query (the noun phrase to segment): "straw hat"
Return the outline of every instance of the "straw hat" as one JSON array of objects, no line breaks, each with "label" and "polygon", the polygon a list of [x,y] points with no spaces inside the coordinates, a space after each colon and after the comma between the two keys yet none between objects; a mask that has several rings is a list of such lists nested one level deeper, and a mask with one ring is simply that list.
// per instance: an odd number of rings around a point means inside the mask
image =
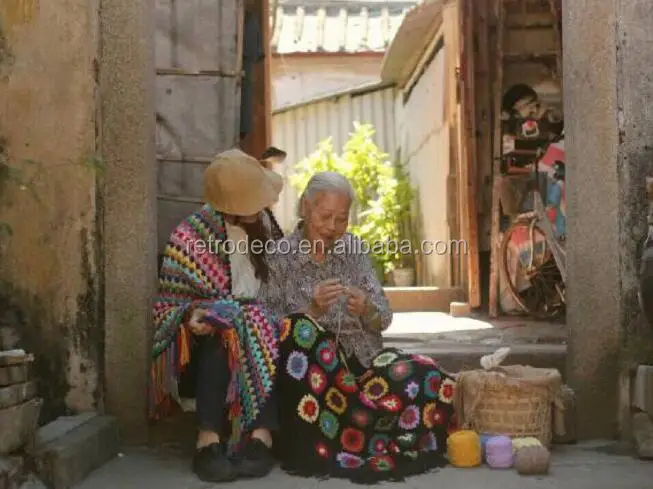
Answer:
[{"label": "straw hat", "polygon": [[283,187],[283,178],[275,172],[264,168],[258,160],[238,149],[231,149],[217,155],[213,161],[206,169],[204,175],[204,200],[223,213],[240,216],[246,216],[256,214],[276,201]]}]

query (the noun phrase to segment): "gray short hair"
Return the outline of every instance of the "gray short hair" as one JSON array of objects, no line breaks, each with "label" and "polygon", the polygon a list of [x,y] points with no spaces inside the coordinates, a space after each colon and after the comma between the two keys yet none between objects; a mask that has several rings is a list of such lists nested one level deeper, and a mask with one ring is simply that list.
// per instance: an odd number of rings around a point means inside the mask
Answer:
[{"label": "gray short hair", "polygon": [[312,201],[319,192],[333,192],[344,193],[350,200],[352,205],[355,200],[355,193],[351,184],[345,176],[337,172],[327,171],[323,171],[315,174],[311,177],[300,197],[297,206],[297,213],[300,218],[302,202],[306,199]]}]

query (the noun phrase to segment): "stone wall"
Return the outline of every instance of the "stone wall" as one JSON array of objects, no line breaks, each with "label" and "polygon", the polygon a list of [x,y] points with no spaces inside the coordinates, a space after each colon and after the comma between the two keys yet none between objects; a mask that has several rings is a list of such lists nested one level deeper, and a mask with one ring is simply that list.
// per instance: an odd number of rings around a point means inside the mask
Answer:
[{"label": "stone wall", "polygon": [[35,0],[3,0],[0,4],[0,134],[6,163],[32,182],[24,191],[18,182],[4,179],[0,197],[0,220],[11,225],[14,236],[1,238],[0,275],[2,302],[12,304],[30,348],[38,359],[42,393],[46,400],[44,412],[50,418],[68,409],[78,411],[92,409],[102,402],[101,392],[103,327],[101,295],[101,256],[98,220],[102,205],[97,189],[97,171],[88,167],[96,165],[96,95],[97,19],[91,3],[84,0],[64,0],[57,2],[39,2]]},{"label": "stone wall", "polygon": [[151,308],[156,276],[156,163],[154,151],[154,63],[152,21],[153,1],[113,0],[60,0],[54,3],[36,0],[0,0],[0,139],[6,164],[34,182],[22,191],[19,183],[0,178],[0,223],[10,223],[14,235],[0,240],[0,310],[10,316],[6,320],[20,325],[28,348],[37,358],[46,421],[65,412],[105,411],[118,417],[124,440],[141,442],[146,434],[146,387],[151,331]]},{"label": "stone wall", "polygon": [[653,352],[653,332],[643,319],[637,303],[637,272],[639,268],[639,249],[647,231],[646,176],[653,176],[653,78],[650,73],[653,54],[650,29],[653,24],[653,4],[646,0],[608,0],[601,2],[576,0],[565,2],[563,25],[564,51],[564,88],[566,131],[568,234],[568,283],[569,297],[567,322],[570,328],[569,378],[578,398],[578,425],[580,438],[628,435],[630,431],[630,375],[635,364],[649,361]]}]

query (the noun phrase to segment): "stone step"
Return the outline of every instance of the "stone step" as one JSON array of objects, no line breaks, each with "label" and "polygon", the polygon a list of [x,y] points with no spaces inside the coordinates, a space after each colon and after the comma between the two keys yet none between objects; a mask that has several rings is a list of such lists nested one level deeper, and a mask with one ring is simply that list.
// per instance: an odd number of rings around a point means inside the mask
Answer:
[{"label": "stone step", "polygon": [[394,341],[388,337],[384,342],[385,346],[396,347],[406,352],[428,356],[437,361],[442,368],[450,372],[459,372],[463,370],[473,370],[481,368],[480,361],[481,357],[492,353],[502,346],[507,346],[511,348],[511,352],[504,362],[505,365],[527,365],[537,368],[556,368],[565,380],[566,368],[567,346],[563,344],[544,344],[486,345],[469,343],[447,342],[436,342],[430,343],[402,341]]},{"label": "stone step", "polygon": [[449,312],[451,302],[465,301],[465,295],[462,289],[454,288],[424,287],[385,287],[384,291],[394,312],[414,312],[418,311]]},{"label": "stone step", "polygon": [[118,455],[120,444],[117,421],[113,417],[100,415],[96,413],[84,413],[76,416],[62,417],[41,428],[36,436],[33,452],[38,474],[50,489],[69,489],[83,481],[89,474]]}]

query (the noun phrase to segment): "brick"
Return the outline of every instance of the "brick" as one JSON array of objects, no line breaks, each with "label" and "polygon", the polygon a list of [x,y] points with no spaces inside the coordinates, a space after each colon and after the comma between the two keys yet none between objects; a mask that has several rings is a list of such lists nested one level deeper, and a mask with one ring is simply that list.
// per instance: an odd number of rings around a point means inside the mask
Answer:
[{"label": "brick", "polygon": [[32,376],[32,362],[16,365],[0,366],[0,387],[27,382]]},{"label": "brick", "polygon": [[37,385],[36,380],[24,383],[11,385],[4,387],[0,387],[0,409],[3,409],[21,404],[36,397],[37,393]]},{"label": "brick", "polygon": [[114,417],[95,415],[80,423],[80,419],[72,420],[65,420],[57,426],[40,433],[33,453],[39,475],[50,489],[69,489],[82,481],[93,471],[98,468],[118,454],[120,444],[117,423]]},{"label": "brick", "polygon": [[38,425],[38,420],[43,402],[41,398],[36,398],[22,404],[5,409],[0,410],[0,454],[7,454],[19,449],[28,444],[32,441]]},{"label": "brick", "polygon": [[649,365],[639,365],[637,368],[632,389],[632,406],[641,411],[648,413],[649,416],[653,416],[653,366]]},{"label": "brick", "polygon": [[14,350],[0,351],[0,366],[19,365],[32,362],[34,361],[34,356],[25,352],[26,351],[19,349]]}]

